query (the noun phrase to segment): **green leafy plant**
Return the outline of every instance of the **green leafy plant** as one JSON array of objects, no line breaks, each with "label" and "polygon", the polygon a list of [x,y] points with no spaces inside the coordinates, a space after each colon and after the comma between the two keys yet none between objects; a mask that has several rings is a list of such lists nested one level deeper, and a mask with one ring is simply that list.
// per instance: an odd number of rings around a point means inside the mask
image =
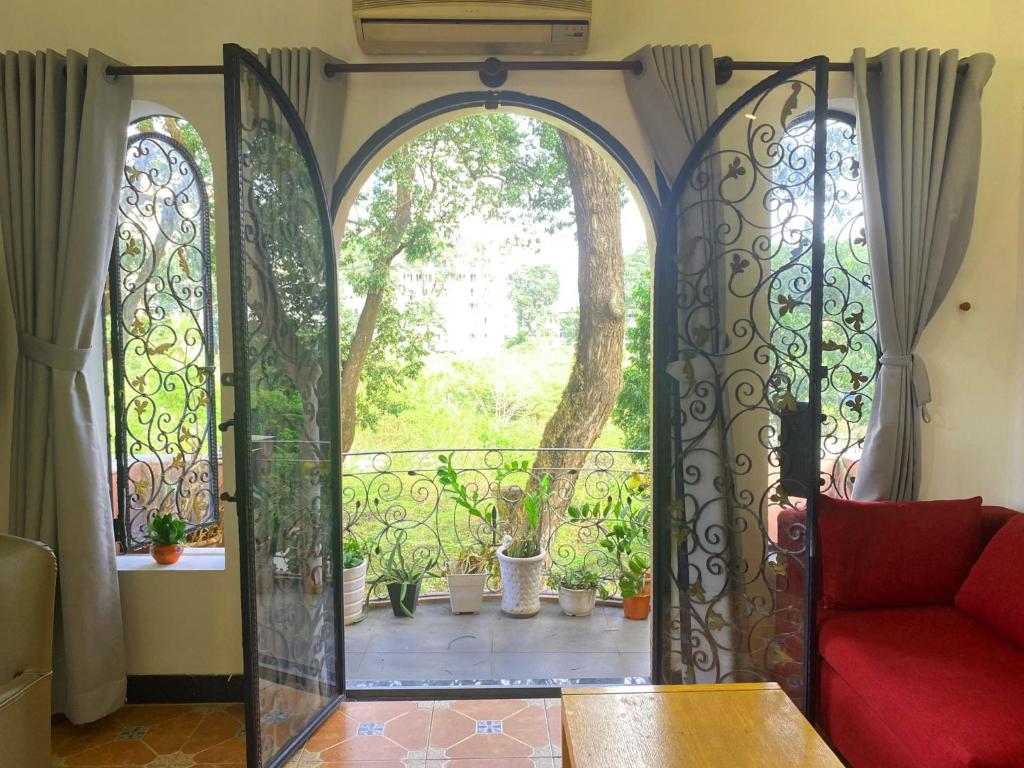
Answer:
[{"label": "green leafy plant", "polygon": [[648,505],[639,501],[639,497],[646,495],[650,482],[649,477],[636,471],[624,483],[626,493],[625,502],[610,496],[601,502],[568,507],[567,512],[568,519],[578,522],[592,520],[599,524],[604,532],[598,543],[615,560],[619,574],[618,584],[623,597],[633,597],[645,594],[647,576],[650,570],[650,511]]},{"label": "green leafy plant", "polygon": [[369,545],[353,533],[349,532],[344,536],[343,551],[343,568],[348,569],[357,567],[367,560],[369,555]]},{"label": "green leafy plant", "polygon": [[150,543],[156,546],[171,546],[186,543],[187,523],[170,512],[163,515],[155,515],[147,526],[147,532]]},{"label": "green leafy plant", "polygon": [[[510,515],[499,525],[495,506],[482,497],[476,487],[462,483],[453,461],[454,453],[440,455],[436,476],[442,491],[450,497],[458,507],[483,523],[493,535],[502,534],[501,550],[505,556],[515,558],[530,558],[540,554],[543,511],[554,491],[551,476],[544,474],[538,482],[537,488],[522,495],[522,515]],[[501,483],[512,474],[529,472],[529,461],[512,461],[505,463],[496,475],[497,491],[495,495],[501,497]]]},{"label": "green leafy plant", "polygon": [[[381,556],[381,575],[380,580],[385,584],[399,584],[401,587],[399,595],[399,605],[402,612],[409,618],[414,617],[404,603],[409,587],[418,584],[425,576],[437,576],[430,570],[436,565],[437,559],[436,555],[422,563],[416,563],[414,559],[408,558],[404,552],[403,547],[407,540],[408,534],[405,530],[399,529],[394,532],[394,544],[386,557]],[[375,550],[378,555],[382,555],[381,547],[378,542]]]},{"label": "green leafy plant", "polygon": [[609,597],[609,593],[606,587],[602,582],[597,572],[585,566],[570,566],[559,572],[554,572],[549,575],[548,582],[549,586],[554,589],[564,588],[570,590],[595,590],[603,598]]}]

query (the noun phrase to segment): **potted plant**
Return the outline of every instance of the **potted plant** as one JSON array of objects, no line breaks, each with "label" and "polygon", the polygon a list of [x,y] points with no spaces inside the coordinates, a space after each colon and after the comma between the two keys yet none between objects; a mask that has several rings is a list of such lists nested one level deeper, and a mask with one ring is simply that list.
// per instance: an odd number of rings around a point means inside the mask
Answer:
[{"label": "potted plant", "polygon": [[456,557],[449,560],[446,574],[452,614],[480,613],[483,595],[493,556],[493,551],[490,547],[481,546],[475,549],[467,548],[461,550]]},{"label": "potted plant", "polygon": [[150,545],[150,552],[154,560],[161,565],[170,565],[176,563],[183,552],[186,539],[187,526],[184,520],[171,513],[162,515],[156,514],[147,526],[147,532]]},{"label": "potted plant", "polygon": [[366,574],[369,556],[368,546],[354,534],[350,533],[344,537],[343,548],[343,572],[344,624],[348,625],[358,622],[363,616],[363,609]]},{"label": "potted plant", "polygon": [[563,612],[569,616],[589,616],[595,605],[598,592],[603,597],[607,597],[607,591],[601,583],[600,578],[595,571],[585,566],[571,566],[558,573],[552,573],[549,577],[549,585],[558,591],[559,604]]},{"label": "potted plant", "polygon": [[[540,480],[537,490],[522,495],[522,516],[510,525],[511,532],[505,535],[497,552],[502,581],[502,612],[515,617],[528,617],[536,615],[540,609],[540,593],[546,553],[541,544],[541,525],[543,510],[552,493],[550,476],[545,474]],[[527,462],[521,462],[520,467],[525,468]]]},{"label": "potted plant", "polygon": [[[432,575],[429,570],[436,564],[436,558],[422,565],[417,565],[414,561],[407,558],[403,550],[407,537],[407,532],[400,529],[394,533],[394,545],[387,557],[381,559],[381,579],[386,585],[394,615],[398,617],[413,618],[416,608],[422,580],[425,576]],[[376,551],[380,554],[379,543]]]},{"label": "potted plant", "polygon": [[650,482],[638,473],[634,473],[625,486],[627,494],[625,503],[608,499],[602,504],[569,508],[569,518],[577,520],[590,518],[601,524],[605,532],[599,543],[615,561],[619,574],[618,582],[623,601],[623,609],[626,619],[645,620],[650,612],[651,585],[650,576],[650,512],[646,504],[635,504],[636,496],[646,492]]}]

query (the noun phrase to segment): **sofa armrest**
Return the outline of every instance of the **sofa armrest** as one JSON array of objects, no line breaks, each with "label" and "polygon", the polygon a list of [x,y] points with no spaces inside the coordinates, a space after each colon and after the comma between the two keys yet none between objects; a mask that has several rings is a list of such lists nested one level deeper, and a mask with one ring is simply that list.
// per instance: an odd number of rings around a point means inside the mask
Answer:
[{"label": "sofa armrest", "polygon": [[0,680],[6,681],[16,677],[26,670],[52,670],[52,646],[57,563],[52,550],[39,542],[7,535],[0,535],[0,623],[17,631],[0,631]]},{"label": "sofa armrest", "polygon": [[0,687],[0,761],[7,765],[29,768],[48,768],[50,761],[51,672],[26,671]]}]

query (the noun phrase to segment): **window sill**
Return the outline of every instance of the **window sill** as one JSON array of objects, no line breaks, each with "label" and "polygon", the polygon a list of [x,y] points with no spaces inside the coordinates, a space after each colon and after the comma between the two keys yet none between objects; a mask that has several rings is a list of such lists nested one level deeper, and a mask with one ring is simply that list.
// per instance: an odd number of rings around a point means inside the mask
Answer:
[{"label": "window sill", "polygon": [[209,547],[201,548],[187,548],[177,563],[170,565],[160,565],[155,562],[150,554],[125,554],[116,556],[116,565],[118,572],[190,572],[221,571],[225,570],[225,561],[224,548]]}]

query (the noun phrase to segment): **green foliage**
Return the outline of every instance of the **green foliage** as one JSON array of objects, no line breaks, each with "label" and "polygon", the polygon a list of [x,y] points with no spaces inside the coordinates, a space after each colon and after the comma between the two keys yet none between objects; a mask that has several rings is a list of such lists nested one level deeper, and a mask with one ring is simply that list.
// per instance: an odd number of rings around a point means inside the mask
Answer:
[{"label": "green foliage", "polygon": [[[571,590],[601,590],[607,592],[602,585],[599,574],[592,569],[585,566],[570,566],[559,572],[553,572],[549,575],[548,582],[549,586],[554,589],[564,588]],[[602,597],[607,596],[602,593]]]},{"label": "green foliage", "polygon": [[408,538],[408,532],[402,529],[398,529],[393,532],[393,546],[386,556],[382,556],[382,548],[378,541],[375,551],[381,558],[381,580],[386,584],[400,584],[399,604],[401,612],[409,618],[413,618],[413,613],[406,607],[404,603],[409,587],[416,585],[425,577],[436,575],[431,573],[431,569],[437,564],[436,555],[432,555],[430,560],[424,563],[418,563],[407,557],[403,550]]},{"label": "green foliage", "polygon": [[[416,302],[401,310],[395,304],[392,290],[388,289],[378,319],[375,333],[361,378],[356,407],[357,426],[362,429],[375,429],[385,415],[399,415],[409,406],[408,387],[421,373],[428,357],[434,351],[437,338],[435,305],[430,301]],[[341,359],[346,359],[357,318],[353,311],[342,308],[341,327]]]},{"label": "green foliage", "polygon": [[622,430],[624,438],[623,447],[633,450],[650,450],[650,391],[651,319],[651,285],[649,272],[645,272],[635,283],[631,296],[636,311],[626,332],[626,353],[628,362],[623,374],[623,386],[617,398],[611,417],[612,422]]},{"label": "green foliage", "polygon": [[534,265],[523,270],[511,273],[507,278],[509,299],[515,313],[518,332],[515,338],[524,341],[528,338],[546,335],[551,326],[553,317],[552,306],[559,296],[559,277],[555,269],[548,265]]},{"label": "green foliage", "polygon": [[[370,178],[353,207],[339,254],[339,276],[354,298],[383,291],[384,298],[366,365],[362,371],[355,413],[359,429],[373,429],[385,415],[401,413],[411,402],[401,394],[415,379],[435,345],[433,308],[429,299],[398,300],[391,288],[394,267],[415,268],[442,263],[450,257],[450,248],[466,216],[474,215],[493,220],[538,222],[552,230],[570,225],[573,220],[567,172],[557,131],[547,123],[508,114],[471,115],[431,128],[387,157]],[[346,360],[356,322],[354,310],[343,322],[341,359]]]},{"label": "green foliage", "polygon": [[347,532],[343,537],[343,568],[347,569],[354,568],[362,564],[369,557],[370,547],[368,543],[362,540],[354,534]]},{"label": "green foliage", "polygon": [[381,564],[382,582],[387,583],[414,584],[420,581],[425,576],[432,575],[431,570],[436,564],[436,555],[432,555],[428,561],[420,563],[408,557],[403,549],[407,542],[408,532],[403,529],[396,529],[393,533],[393,544],[386,556],[382,553],[382,545],[378,542],[374,550],[377,555],[381,556]]},{"label": "green foliage", "polygon": [[150,543],[155,546],[171,546],[185,543],[186,539],[187,525],[185,521],[171,513],[161,515],[157,513],[147,525],[147,532]]}]

